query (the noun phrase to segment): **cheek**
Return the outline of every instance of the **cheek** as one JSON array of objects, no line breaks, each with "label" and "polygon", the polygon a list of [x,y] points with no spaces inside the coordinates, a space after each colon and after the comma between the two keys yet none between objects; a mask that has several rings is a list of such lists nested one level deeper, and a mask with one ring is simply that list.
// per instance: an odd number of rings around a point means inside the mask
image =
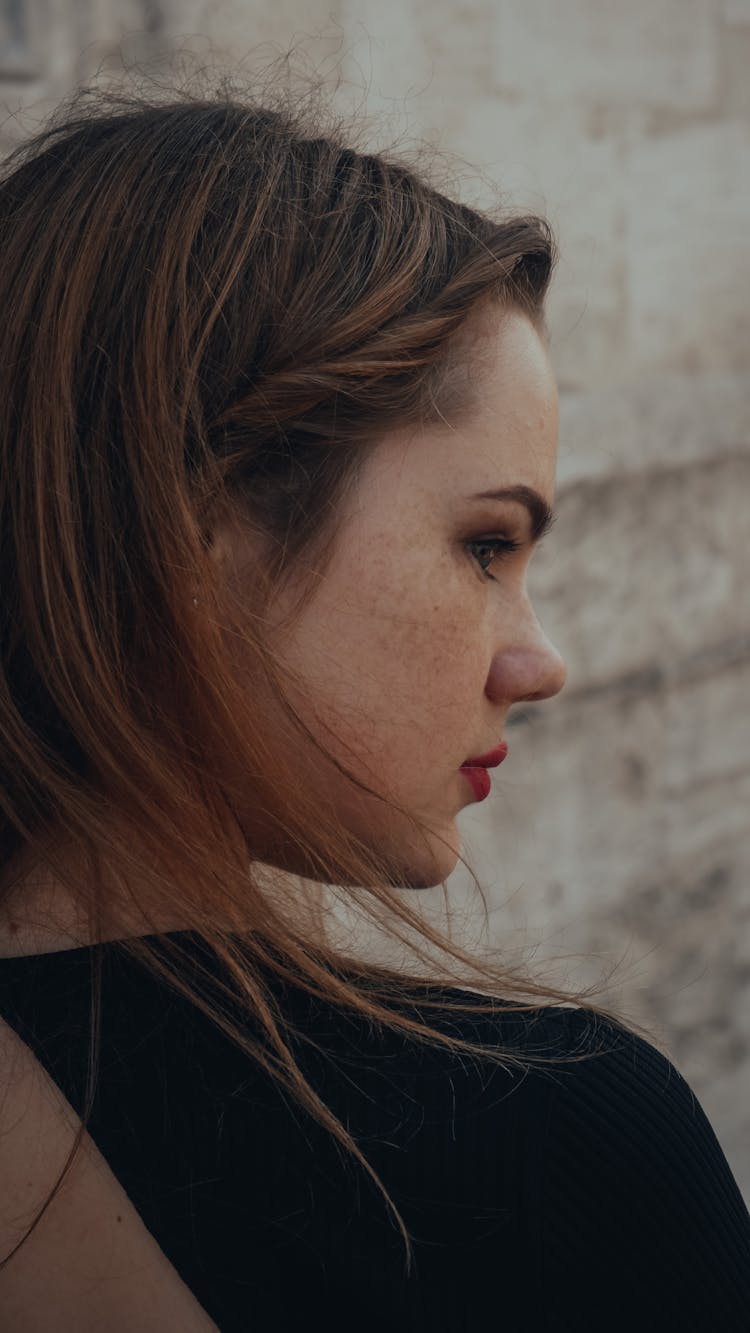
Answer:
[{"label": "cheek", "polygon": [[342,739],[341,746],[327,733],[320,738],[347,765],[356,757],[359,776],[384,779],[405,793],[423,788],[428,764],[433,763],[437,783],[448,761],[454,762],[474,738],[476,712],[486,670],[481,613],[485,600],[456,576],[456,571],[421,566],[413,553],[395,566],[409,566],[409,575],[393,579],[393,563],[386,569],[357,569],[329,584],[303,616],[284,651],[284,657],[299,674],[304,693],[299,702],[304,717],[315,725],[313,712]]},{"label": "cheek", "polygon": [[353,643],[349,671],[342,681],[344,696],[351,703],[351,718],[367,719],[370,746],[374,759],[387,768],[397,765],[404,774],[414,767],[423,772],[424,755],[461,752],[473,723],[484,665],[481,624],[469,598],[458,596],[449,582],[425,579],[395,588],[389,596],[374,595],[358,641]]},{"label": "cheek", "polygon": [[[388,589],[369,589],[367,616],[363,620],[361,645],[380,681],[409,697],[421,691],[433,694],[439,691],[441,675],[448,670],[453,674],[466,659],[466,647],[475,646],[479,635],[479,624],[467,614],[466,599],[461,598],[453,580],[438,577],[428,569],[422,569],[412,560],[413,577],[396,583]],[[468,644],[472,634],[475,644]]]}]

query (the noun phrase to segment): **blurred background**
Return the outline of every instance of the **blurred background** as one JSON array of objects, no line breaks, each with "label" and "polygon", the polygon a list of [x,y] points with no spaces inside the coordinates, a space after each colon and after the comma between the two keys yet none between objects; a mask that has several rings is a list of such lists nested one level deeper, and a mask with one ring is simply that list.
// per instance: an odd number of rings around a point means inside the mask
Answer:
[{"label": "blurred background", "polygon": [[[648,1025],[700,1098],[746,1197],[750,1196],[750,272],[750,0],[402,0],[3,0],[0,15],[0,156],[36,128],[58,101],[82,81],[107,81],[179,52],[247,74],[286,53],[329,89],[336,103],[369,119],[369,145],[427,151],[449,187],[469,204],[507,203],[548,216],[562,255],[548,303],[552,358],[562,395],[556,527],[530,565],[529,585],[541,622],[568,663],[568,683],[560,698],[510,712],[509,754],[487,800],[460,813],[464,852],[484,888],[490,920],[481,945],[533,963],[534,973],[577,988],[622,963],[600,1000]],[[485,929],[470,878],[460,864],[448,884],[462,944]],[[418,894],[420,911],[445,926],[442,894]],[[357,930],[358,952],[384,953],[374,933]],[[340,904],[330,904],[344,931],[352,926]]]}]

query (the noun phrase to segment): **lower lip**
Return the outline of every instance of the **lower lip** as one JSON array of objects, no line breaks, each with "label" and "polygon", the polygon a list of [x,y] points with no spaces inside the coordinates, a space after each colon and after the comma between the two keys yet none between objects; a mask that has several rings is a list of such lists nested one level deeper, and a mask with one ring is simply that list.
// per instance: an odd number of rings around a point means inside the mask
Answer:
[{"label": "lower lip", "polygon": [[465,775],[471,785],[477,800],[483,800],[489,795],[491,788],[491,781],[489,773],[487,769],[478,767],[461,767],[460,772]]}]

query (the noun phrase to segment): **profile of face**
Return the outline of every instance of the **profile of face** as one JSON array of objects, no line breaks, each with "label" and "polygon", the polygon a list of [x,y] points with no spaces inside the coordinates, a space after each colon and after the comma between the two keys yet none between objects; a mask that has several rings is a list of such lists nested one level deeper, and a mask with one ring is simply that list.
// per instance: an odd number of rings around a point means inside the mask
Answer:
[{"label": "profile of face", "polygon": [[[530,320],[519,310],[484,309],[464,331],[459,372],[468,376],[472,406],[459,417],[429,428],[396,430],[384,436],[367,459],[339,532],[332,561],[300,613],[274,643],[302,686],[292,700],[312,732],[354,776],[399,802],[430,830],[427,846],[405,819],[354,786],[313,748],[296,756],[307,781],[333,804],[345,827],[387,856],[402,887],[429,887],[441,883],[456,866],[461,842],[455,819],[477,797],[460,765],[502,742],[511,705],[548,699],[563,689],[567,667],[539,624],[527,591],[527,571],[533,551],[531,514],[518,500],[476,499],[479,493],[520,485],[533,489],[553,508],[559,416],[557,387],[546,347]],[[493,536],[520,543],[520,550],[505,554],[486,544]],[[273,863],[292,872],[299,871],[290,848],[288,858],[274,851]]]},{"label": "profile of face", "polygon": [[[323,803],[329,803],[345,827],[387,858],[395,882],[408,889],[439,885],[454,870],[461,846],[456,816],[477,798],[460,765],[500,744],[512,704],[548,699],[563,689],[567,669],[534,615],[526,586],[532,523],[526,508],[516,500],[476,499],[479,493],[520,485],[533,489],[551,509],[554,497],[559,412],[557,388],[544,342],[522,312],[484,309],[462,333],[455,371],[466,378],[472,407],[438,425],[386,433],[368,456],[341,522],[331,561],[297,614],[294,581],[274,609],[274,647],[297,681],[291,700],[314,736],[354,776],[401,805],[428,830],[426,844],[406,818],[359,789],[311,745],[294,753],[295,767]],[[45,872],[33,867],[23,882],[23,903],[14,903],[12,924],[0,921],[0,955],[47,951],[86,942],[87,928],[69,894]],[[307,874],[295,847],[268,846],[268,832],[251,808],[235,811],[252,856],[293,874]],[[211,536],[214,556],[242,568],[259,557],[235,527],[218,525]],[[144,924],[126,911],[104,938],[141,933]],[[492,537],[521,543],[517,552],[493,556]],[[243,774],[232,771],[232,756],[223,756],[234,789],[243,790]],[[159,930],[183,929],[183,921],[158,920]]]}]

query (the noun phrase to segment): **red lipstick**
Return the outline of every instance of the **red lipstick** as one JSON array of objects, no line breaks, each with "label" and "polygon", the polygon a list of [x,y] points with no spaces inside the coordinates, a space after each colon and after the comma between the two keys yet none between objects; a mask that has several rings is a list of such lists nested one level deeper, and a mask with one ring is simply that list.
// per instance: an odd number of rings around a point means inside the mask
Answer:
[{"label": "red lipstick", "polygon": [[498,766],[506,758],[508,751],[508,747],[507,742],[503,742],[501,745],[479,757],[467,759],[461,766],[463,768],[470,766],[485,769]]},{"label": "red lipstick", "polygon": [[491,790],[491,781],[487,769],[498,766],[505,758],[508,752],[508,744],[504,741],[501,745],[481,756],[466,760],[461,766],[460,771],[465,774],[471,785],[477,800],[484,800]]}]

